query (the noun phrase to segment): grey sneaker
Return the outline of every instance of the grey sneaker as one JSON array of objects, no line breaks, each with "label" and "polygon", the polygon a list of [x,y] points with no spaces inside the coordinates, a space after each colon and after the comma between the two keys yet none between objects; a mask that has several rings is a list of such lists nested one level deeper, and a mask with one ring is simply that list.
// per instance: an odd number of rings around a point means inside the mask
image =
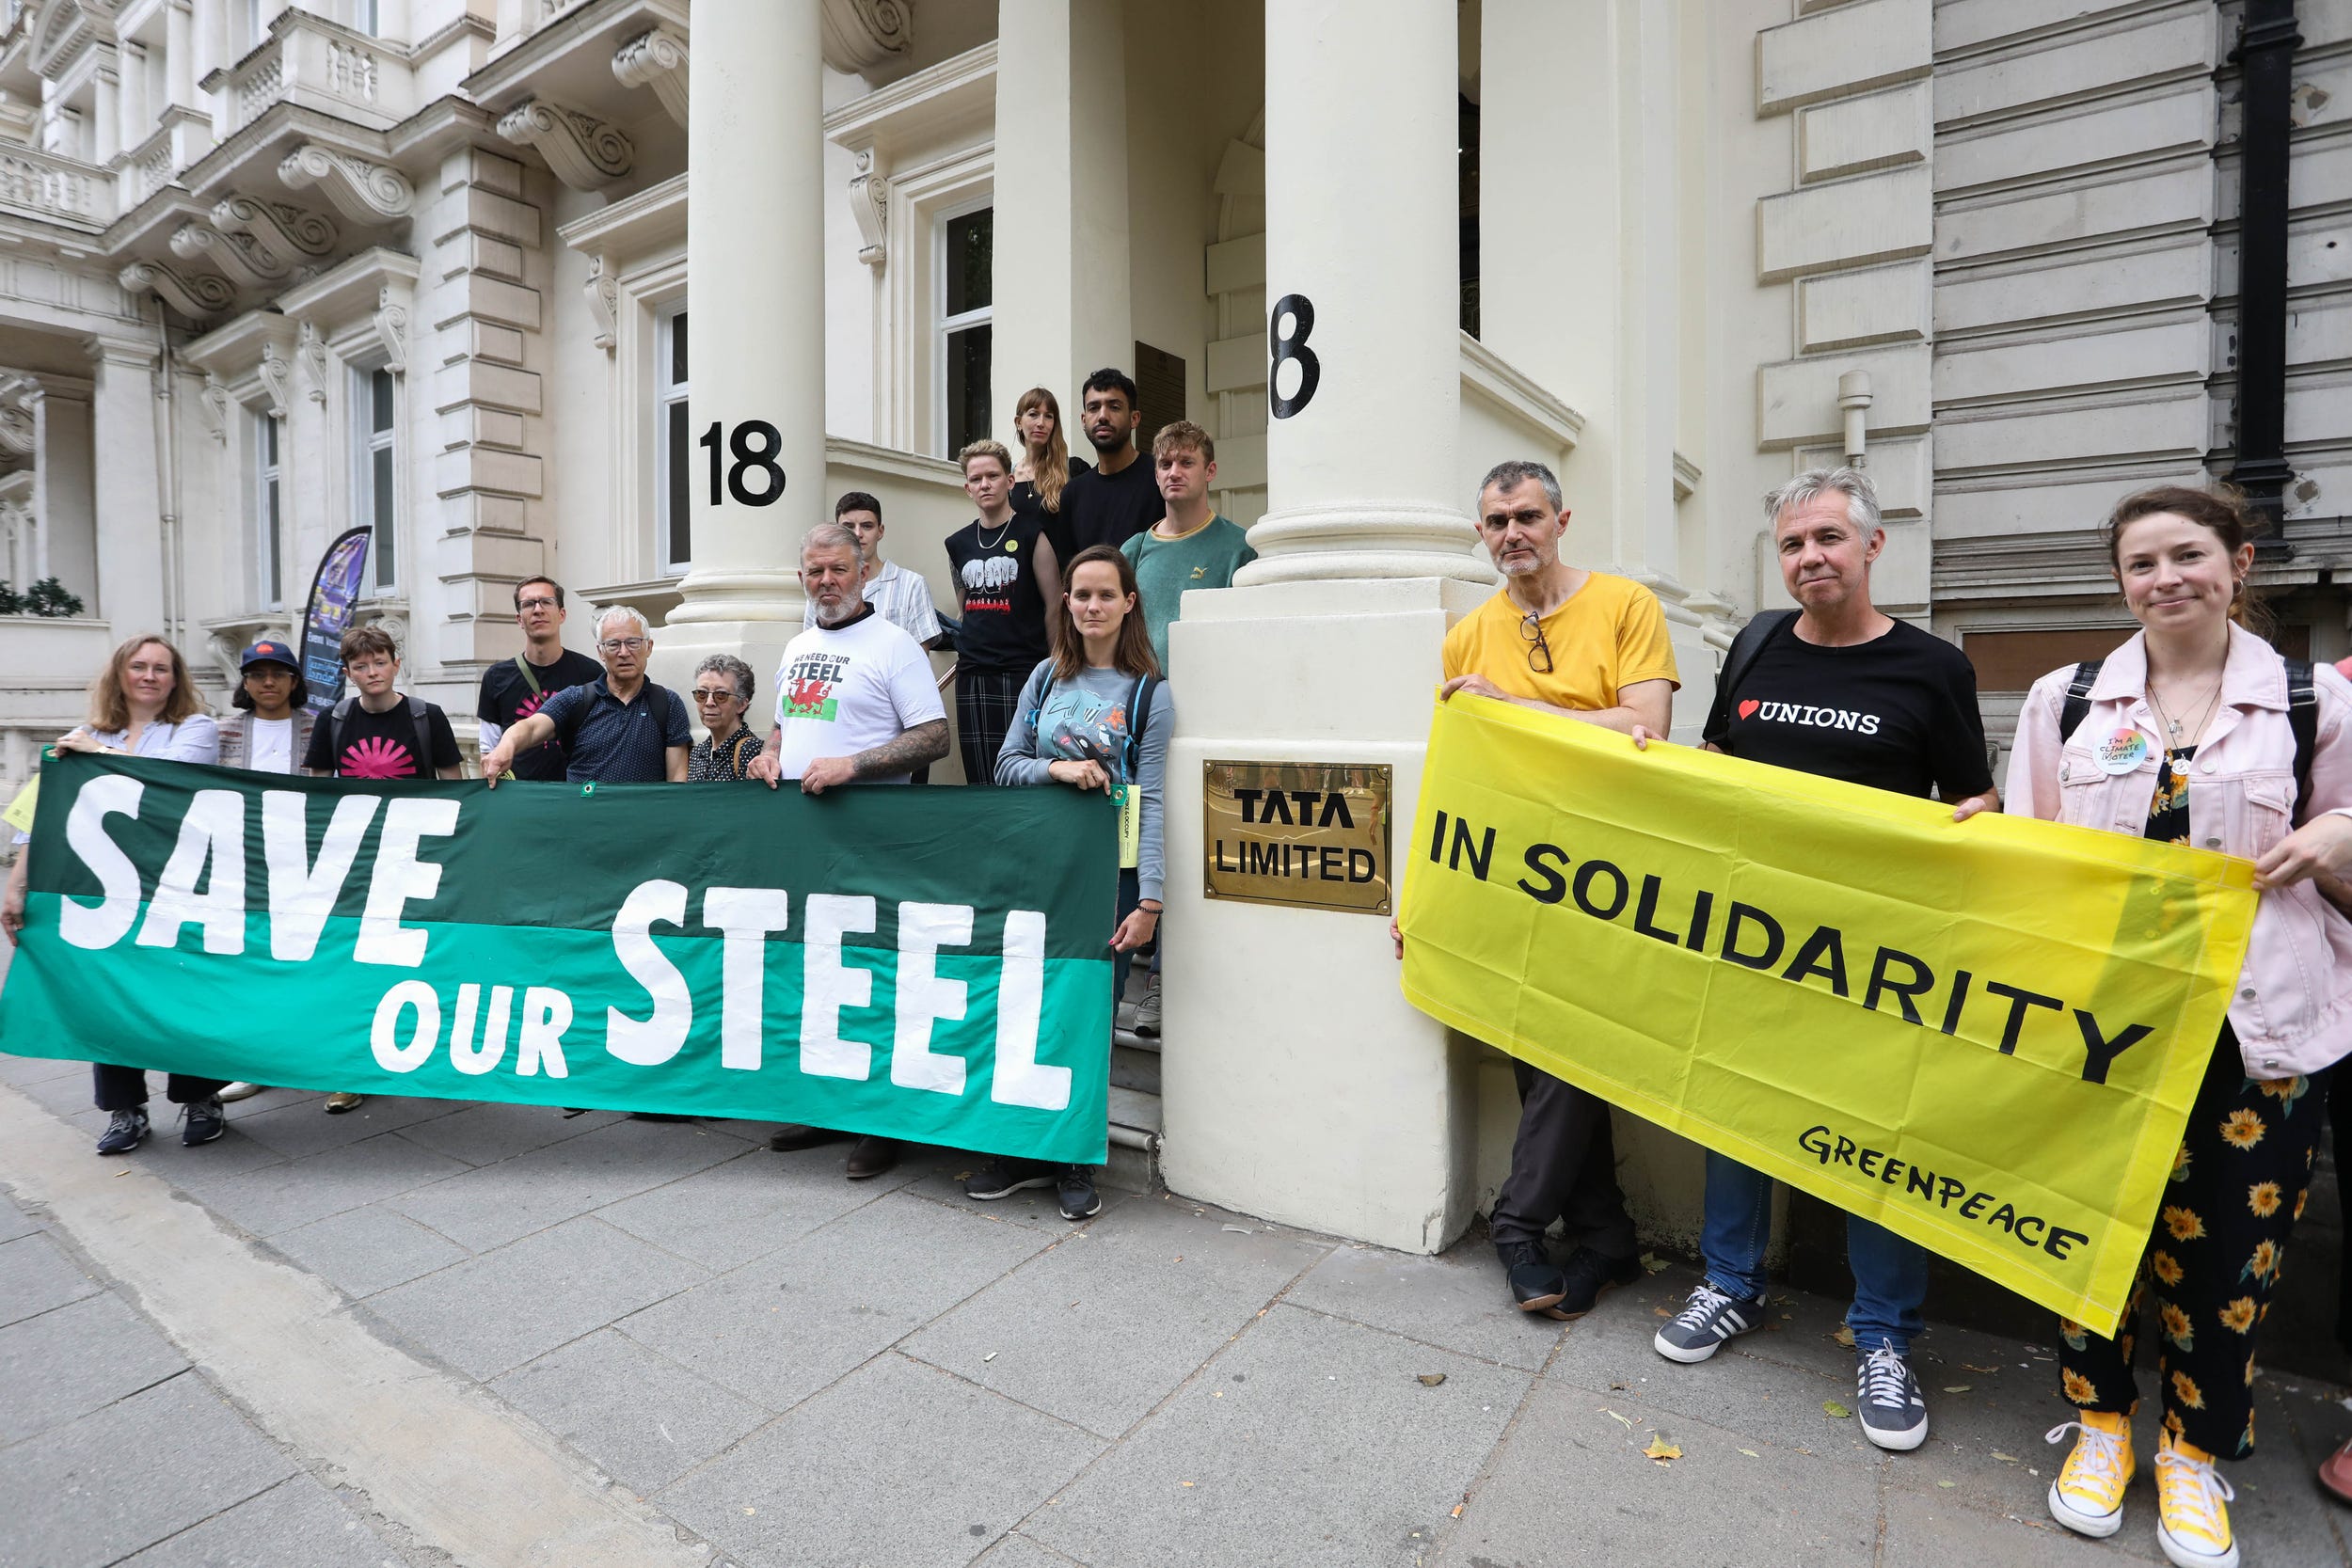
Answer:
[{"label": "grey sneaker", "polygon": [[97,1142],[96,1152],[103,1156],[135,1150],[150,1134],[150,1117],[144,1107],[131,1107],[112,1112],[108,1125]]},{"label": "grey sneaker", "polygon": [[1923,1394],[1905,1356],[1883,1338],[1875,1348],[1857,1352],[1857,1403],[1865,1434],[1876,1447],[1896,1451],[1915,1450],[1925,1441],[1929,1422]]},{"label": "grey sneaker", "polygon": [[1088,1167],[1073,1164],[1060,1171],[1057,1182],[1059,1211],[1064,1218],[1074,1222],[1091,1217],[1100,1212],[1101,1201]]},{"label": "grey sneaker", "polygon": [[218,1097],[209,1097],[200,1101],[188,1102],[183,1105],[183,1142],[185,1147],[194,1147],[215,1140],[224,1134],[226,1128],[225,1110]]},{"label": "grey sneaker", "polygon": [[1728,1338],[1754,1329],[1763,1323],[1764,1298],[1737,1299],[1704,1280],[1690,1293],[1684,1307],[1655,1335],[1653,1344],[1658,1354],[1680,1364],[1695,1364],[1709,1358]]},{"label": "grey sneaker", "polygon": [[1148,978],[1145,991],[1136,1006],[1132,1030],[1140,1037],[1156,1037],[1161,1034],[1162,1019],[1162,994],[1160,976],[1153,974]]}]

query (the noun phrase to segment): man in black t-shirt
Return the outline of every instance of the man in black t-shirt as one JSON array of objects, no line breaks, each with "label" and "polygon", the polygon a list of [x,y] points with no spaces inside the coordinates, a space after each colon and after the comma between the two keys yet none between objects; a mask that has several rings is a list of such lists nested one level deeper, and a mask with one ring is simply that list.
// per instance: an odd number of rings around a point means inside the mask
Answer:
[{"label": "man in black t-shirt", "polygon": [[[564,588],[547,577],[533,577],[517,583],[513,591],[517,619],[528,642],[523,655],[493,665],[484,672],[477,708],[479,752],[486,757],[497,746],[506,729],[535,713],[555,692],[596,680],[604,673],[596,660],[564,648],[560,637],[566,616]],[[563,781],[566,776],[566,756],[561,740],[551,740],[516,756],[513,773],[520,779]]]},{"label": "man in black t-shirt", "polygon": [[1074,474],[1065,488],[1060,513],[1046,516],[1047,532],[1060,562],[1072,561],[1079,550],[1097,544],[1119,547],[1166,516],[1166,504],[1157,488],[1152,464],[1140,458],[1135,438],[1140,415],[1136,383],[1115,368],[1104,368],[1089,376],[1082,389],[1082,428],[1097,457],[1094,469]]},{"label": "man in black t-shirt", "polygon": [[978,519],[949,536],[946,544],[962,620],[956,638],[957,733],[967,784],[993,785],[995,759],[1011,723],[1021,686],[1049,650],[1048,619],[1058,606],[1062,591],[1057,549],[1037,515],[1015,511],[1011,504],[1010,453],[1001,443],[985,439],[970,443],[960,455],[966,491],[981,511]]},{"label": "man in black t-shirt", "polygon": [[[1785,586],[1800,610],[1758,615],[1733,644],[1702,735],[1708,748],[1759,762],[1953,804],[1955,822],[1996,807],[1972,666],[1952,644],[1878,611],[1869,600],[1869,567],[1885,545],[1877,499],[1867,475],[1843,467],[1805,471],[1772,493],[1766,503]],[[1857,1291],[1846,1319],[1854,1338],[1859,1414],[1865,1436],[1881,1448],[1906,1451],[1925,1441],[1926,1405],[1910,1365],[1911,1339],[1922,1329],[1928,1264],[1926,1249],[1856,1215],[1848,1214],[1848,1248]],[[1653,1346],[1668,1359],[1691,1365],[1708,1359],[1724,1341],[1765,1323],[1764,1256],[1771,1229],[1771,1180],[1736,1161],[1708,1150],[1702,1247],[1708,1273],[1682,1310],[1657,1332]]]}]

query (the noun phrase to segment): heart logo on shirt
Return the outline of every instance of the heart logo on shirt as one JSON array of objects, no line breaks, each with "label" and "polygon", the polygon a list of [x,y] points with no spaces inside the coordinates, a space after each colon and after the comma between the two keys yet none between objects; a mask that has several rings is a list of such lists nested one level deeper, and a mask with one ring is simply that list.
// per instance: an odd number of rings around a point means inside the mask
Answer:
[{"label": "heart logo on shirt", "polygon": [[1760,706],[1760,700],[1750,699],[1740,704],[1738,708],[1739,716],[1743,720],[1751,718]]}]

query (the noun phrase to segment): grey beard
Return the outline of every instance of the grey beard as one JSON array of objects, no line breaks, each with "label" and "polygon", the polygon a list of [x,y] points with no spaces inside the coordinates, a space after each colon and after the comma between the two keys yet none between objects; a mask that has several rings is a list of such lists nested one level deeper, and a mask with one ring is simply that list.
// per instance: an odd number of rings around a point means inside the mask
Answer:
[{"label": "grey beard", "polygon": [[846,597],[835,606],[828,607],[821,600],[814,601],[818,626],[829,629],[838,626],[853,617],[863,606],[863,600]]}]

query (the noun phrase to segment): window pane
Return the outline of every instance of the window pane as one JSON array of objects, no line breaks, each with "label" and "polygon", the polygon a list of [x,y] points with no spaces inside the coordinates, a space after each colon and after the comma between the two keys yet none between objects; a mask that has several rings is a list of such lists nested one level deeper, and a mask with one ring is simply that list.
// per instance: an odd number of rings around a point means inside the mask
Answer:
[{"label": "window pane", "polygon": [[946,314],[953,316],[992,304],[993,209],[985,209],[948,220],[946,239]]},{"label": "window pane", "polygon": [[665,565],[684,565],[691,561],[691,473],[695,448],[691,440],[688,404],[680,400],[666,406],[665,452],[667,483],[663,517],[664,531],[663,552]]},{"label": "window pane", "polygon": [[389,370],[378,369],[372,375],[372,430],[376,433],[389,432],[393,427],[394,418],[393,377]]},{"label": "window pane", "polygon": [[282,530],[280,512],[280,486],[274,477],[263,485],[263,523],[265,533],[265,558],[268,576],[265,600],[272,604],[281,602],[283,594]]},{"label": "window pane", "polygon": [[371,483],[373,506],[373,547],[376,561],[376,578],[379,584],[390,586],[396,578],[394,508],[395,493],[392,452],[387,447],[371,452]]},{"label": "window pane", "polygon": [[689,384],[688,366],[689,334],[688,327],[688,311],[680,310],[671,318],[670,332],[671,340],[669,379],[672,386],[684,386]]},{"label": "window pane", "polygon": [[276,469],[279,461],[279,432],[277,420],[268,414],[260,415],[264,467]]},{"label": "window pane", "polygon": [[951,456],[969,443],[990,434],[989,404],[991,393],[992,354],[992,328],[984,324],[951,333],[947,342],[947,455]]}]

